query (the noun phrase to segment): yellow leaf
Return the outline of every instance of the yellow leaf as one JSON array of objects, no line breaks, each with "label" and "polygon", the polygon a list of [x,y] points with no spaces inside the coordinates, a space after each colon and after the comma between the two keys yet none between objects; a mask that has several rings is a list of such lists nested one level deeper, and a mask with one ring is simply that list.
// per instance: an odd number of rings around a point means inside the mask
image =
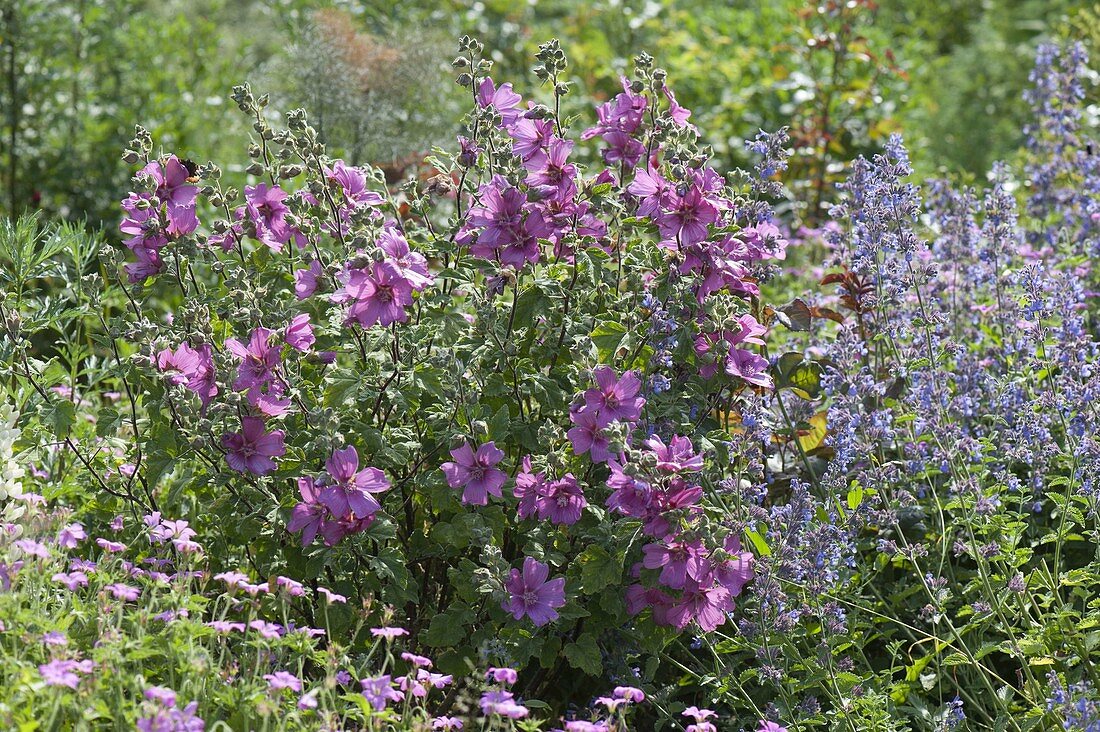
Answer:
[{"label": "yellow leaf", "polygon": [[811,429],[805,430],[799,430],[797,434],[797,439],[801,449],[805,452],[809,452],[815,449],[821,445],[827,433],[827,411],[822,411],[810,417],[808,421]]}]

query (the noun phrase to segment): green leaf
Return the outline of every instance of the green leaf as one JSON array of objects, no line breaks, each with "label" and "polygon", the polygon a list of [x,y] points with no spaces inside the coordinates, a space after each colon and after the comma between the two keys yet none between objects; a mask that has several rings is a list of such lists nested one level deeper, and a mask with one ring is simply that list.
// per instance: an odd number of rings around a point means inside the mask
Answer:
[{"label": "green leaf", "polygon": [[594,633],[583,633],[575,643],[568,644],[564,647],[563,652],[570,665],[592,676],[599,676],[602,671],[602,666],[599,648]]},{"label": "green leaf", "polygon": [[584,594],[594,594],[613,584],[618,583],[622,575],[622,567],[621,560],[612,556],[599,545],[590,545],[576,560],[581,569],[581,589]]},{"label": "green leaf", "polygon": [[44,404],[39,406],[38,410],[43,423],[51,427],[55,436],[60,437],[66,436],[75,422],[76,414],[75,405],[69,400],[60,400],[51,404]]},{"label": "green leaf", "polygon": [[472,617],[468,609],[460,606],[451,608],[446,612],[434,616],[423,636],[424,642],[429,646],[440,648],[459,646],[467,637],[468,633],[466,627]]},{"label": "green leaf", "polygon": [[617,322],[606,322],[596,327],[589,336],[596,347],[601,362],[608,363],[613,360],[615,353],[627,332],[626,327]]},{"label": "green leaf", "polygon": [[847,495],[847,503],[849,508],[854,511],[861,505],[864,497],[864,490],[862,486],[858,481],[854,481],[853,485],[850,489]]}]

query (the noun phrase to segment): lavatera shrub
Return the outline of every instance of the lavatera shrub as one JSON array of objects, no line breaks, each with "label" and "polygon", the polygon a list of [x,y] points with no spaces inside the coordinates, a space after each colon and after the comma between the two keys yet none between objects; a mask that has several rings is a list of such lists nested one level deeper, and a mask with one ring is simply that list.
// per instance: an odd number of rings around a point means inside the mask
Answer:
[{"label": "lavatera shrub", "polygon": [[394,192],[379,171],[330,158],[303,110],[288,112],[283,127],[246,85],[235,89],[233,99],[255,122],[247,169],[251,182],[240,191],[223,183],[222,168],[153,152],[153,141],[141,128],[126,158],[138,167],[134,191],[123,203],[128,306],[113,328],[132,347],[133,382],[145,419],[130,456],[137,469],[123,487],[144,509],[167,503],[217,544],[217,560],[332,588],[371,615],[400,622],[446,673],[466,671],[476,659],[524,668],[519,687],[526,695],[583,696],[586,675],[625,680],[655,673],[661,647],[680,632],[716,629],[737,612],[737,596],[751,591],[753,557],[740,527],[728,523],[729,504],[762,475],[761,399],[773,386],[765,348],[771,311],[760,301],[759,286],[783,259],[786,242],[771,222],[775,175],[785,167],[785,134],[760,135],[749,145],[761,158],[755,171],[726,173],[711,168],[697,130],[650,58],[642,55],[619,95],[568,118],[566,59],[555,41],[541,47],[535,72],[548,88],[546,104],[526,100],[492,77],[480,43],[465,38],[454,65],[471,101],[455,151],[438,151],[423,174]]}]

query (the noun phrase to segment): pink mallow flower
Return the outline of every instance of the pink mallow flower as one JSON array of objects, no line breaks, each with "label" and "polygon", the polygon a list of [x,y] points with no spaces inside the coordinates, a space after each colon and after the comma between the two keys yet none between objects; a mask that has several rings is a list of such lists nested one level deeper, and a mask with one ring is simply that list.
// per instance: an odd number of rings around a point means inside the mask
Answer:
[{"label": "pink mallow flower", "polygon": [[455,461],[443,463],[441,467],[451,487],[463,489],[461,501],[465,504],[483,506],[488,504],[488,495],[502,497],[501,489],[507,479],[507,473],[495,467],[504,457],[504,453],[491,441],[479,446],[475,451],[468,442],[450,452]]},{"label": "pink mallow flower", "polygon": [[382,508],[372,494],[384,492],[390,488],[390,482],[380,469],[369,467],[359,470],[359,459],[355,446],[349,446],[341,450],[336,450],[326,463],[329,480],[318,495],[318,500],[338,518],[355,518],[362,519],[375,513]]},{"label": "pink mallow flower", "polygon": [[548,581],[549,566],[530,557],[525,557],[522,572],[518,569],[512,568],[510,577],[505,583],[505,588],[509,593],[509,598],[501,605],[518,621],[526,615],[531,618],[536,626],[543,626],[557,619],[559,615],[556,610],[565,604],[564,588],[565,578],[558,578]]},{"label": "pink mallow flower", "polygon": [[225,434],[222,438],[222,445],[227,450],[226,461],[232,469],[238,472],[248,472],[258,475],[264,475],[275,470],[276,464],[272,458],[285,455],[284,432],[280,430],[266,432],[263,420],[257,417],[242,417],[242,432]]},{"label": "pink mallow flower", "polygon": [[600,366],[595,369],[593,373],[597,386],[584,392],[585,408],[598,411],[603,427],[614,421],[633,422],[639,420],[645,400],[637,396],[641,387],[641,381],[633,371],[627,371],[619,378],[610,366]]},{"label": "pink mallow flower", "polygon": [[228,351],[241,360],[238,372],[238,376],[233,385],[235,390],[243,390],[264,385],[276,378],[276,370],[281,361],[281,347],[272,343],[273,330],[257,326],[252,332],[247,345],[236,339],[230,338],[225,341],[225,346]]},{"label": "pink mallow flower", "polygon": [[182,384],[188,389],[198,395],[204,406],[208,406],[211,400],[219,393],[210,345],[205,344],[193,349],[188,343],[184,342],[175,350],[167,349],[161,350],[157,355],[157,369],[165,374],[171,384]]},{"label": "pink mallow flower", "polygon": [[562,479],[542,484],[535,502],[539,518],[556,524],[571,525],[579,521],[583,510],[587,505],[583,491],[572,474],[566,474]]},{"label": "pink mallow flower", "polygon": [[336,303],[351,301],[347,312],[346,323],[357,322],[365,329],[377,324],[385,328],[395,322],[405,322],[408,317],[406,307],[412,304],[413,285],[396,265],[387,261],[378,261],[360,269],[346,269],[341,276],[344,286],[332,297]]},{"label": "pink mallow flower", "polygon": [[299,351],[304,353],[309,351],[316,341],[310,321],[310,317],[308,313],[303,313],[295,316],[287,327],[284,333],[284,339],[290,346]]}]

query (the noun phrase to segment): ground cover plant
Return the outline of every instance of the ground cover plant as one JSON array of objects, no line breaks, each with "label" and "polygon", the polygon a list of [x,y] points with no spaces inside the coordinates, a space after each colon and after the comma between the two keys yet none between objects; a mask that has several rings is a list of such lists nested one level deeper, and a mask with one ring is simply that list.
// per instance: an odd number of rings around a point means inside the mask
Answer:
[{"label": "ground cover plant", "polygon": [[[0,719],[18,729],[754,729],[1094,729],[1097,722],[1097,466],[1092,258],[1100,241],[1100,173],[1087,87],[1093,77],[1083,45],[1041,47],[1026,100],[1034,110],[1018,165],[997,164],[985,189],[916,178],[901,134],[849,166],[834,195],[811,183],[815,164],[791,165],[788,130],[745,131],[750,170],[724,170],[655,58],[639,53],[614,95],[578,112],[565,48],[549,40],[533,60],[541,94],[525,101],[493,68],[491,49],[465,36],[451,65],[468,110],[454,145],[437,149],[406,182],[329,155],[306,109],[276,115],[261,90],[238,85],[231,98],[253,130],[239,161],[195,161],[175,154],[140,125],[121,159],[133,172],[132,191],[119,205],[121,245],[28,215],[0,226],[4,340],[0,571]],[[250,181],[238,188],[222,172],[235,164]]]}]

